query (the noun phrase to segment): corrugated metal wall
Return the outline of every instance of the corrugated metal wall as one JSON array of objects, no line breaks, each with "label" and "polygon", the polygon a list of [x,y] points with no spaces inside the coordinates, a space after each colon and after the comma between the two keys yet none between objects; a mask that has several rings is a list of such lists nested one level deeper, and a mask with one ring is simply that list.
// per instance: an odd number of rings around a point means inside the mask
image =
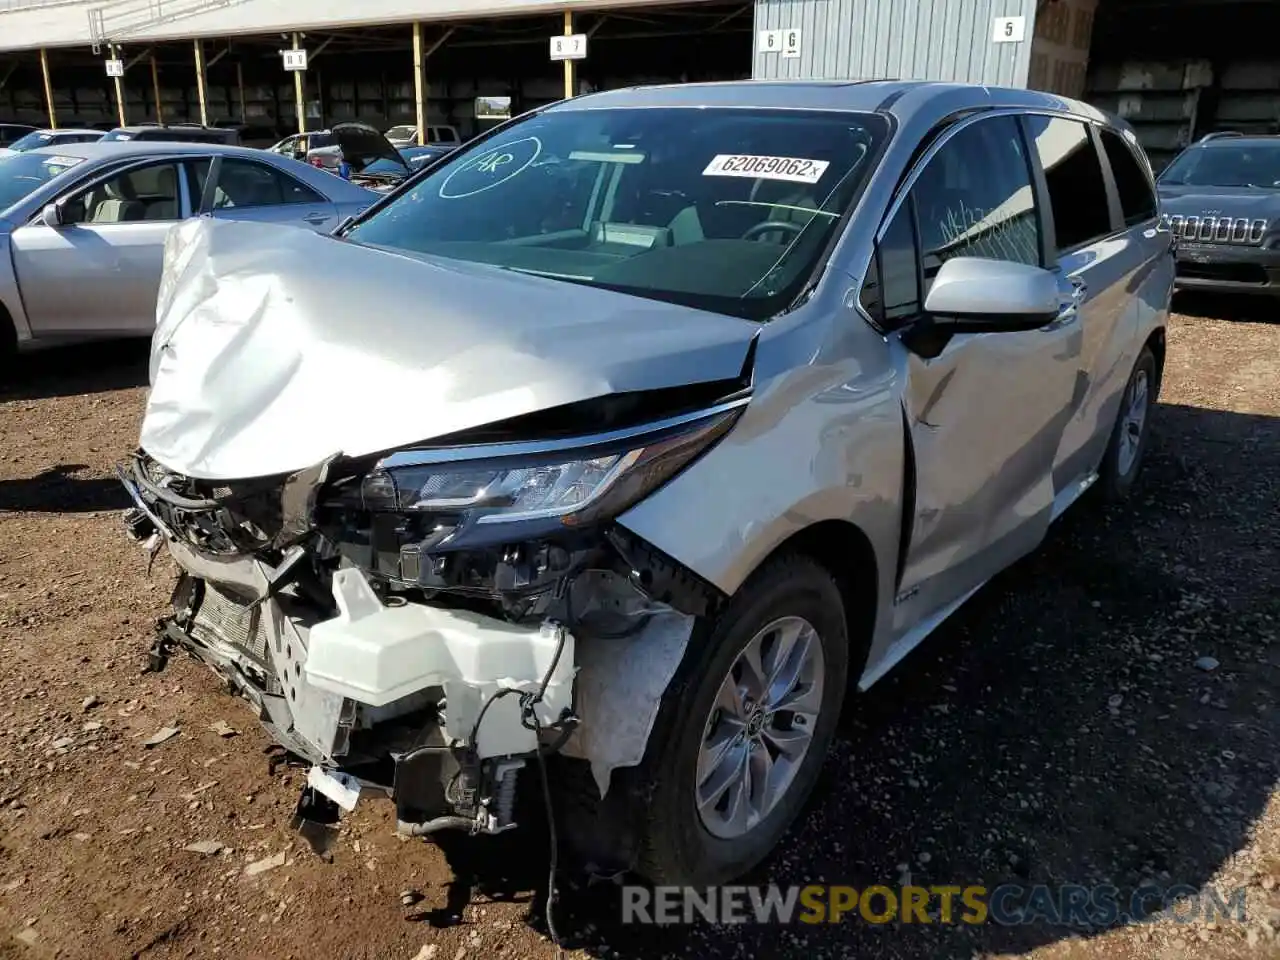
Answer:
[{"label": "corrugated metal wall", "polygon": [[[790,57],[781,52],[760,52],[758,41],[754,61],[755,78],[894,79],[927,79],[975,82],[1018,87],[1026,86],[1034,28],[1035,0],[761,0],[756,0],[755,24],[758,38],[760,30],[801,30],[799,55]],[[1025,17],[1023,42],[993,43],[992,31],[996,17]]]},{"label": "corrugated metal wall", "polygon": [[1058,0],[1040,9],[1035,26],[1027,85],[1033,89],[1056,93],[1068,97],[1081,98],[1084,93],[1094,20],[1098,0]]}]

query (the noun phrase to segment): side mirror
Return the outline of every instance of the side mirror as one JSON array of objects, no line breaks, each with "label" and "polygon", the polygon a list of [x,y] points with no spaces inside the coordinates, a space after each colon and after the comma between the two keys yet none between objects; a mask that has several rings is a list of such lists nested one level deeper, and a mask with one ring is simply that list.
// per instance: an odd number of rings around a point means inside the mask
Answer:
[{"label": "side mirror", "polygon": [[45,226],[56,229],[63,225],[62,209],[57,203],[49,203],[44,206],[41,212],[40,221]]},{"label": "side mirror", "polygon": [[1053,321],[1063,308],[1057,275],[1042,268],[1017,262],[970,257],[956,257],[945,262],[937,273],[924,305],[931,327],[938,333],[1012,332],[1038,329]]}]

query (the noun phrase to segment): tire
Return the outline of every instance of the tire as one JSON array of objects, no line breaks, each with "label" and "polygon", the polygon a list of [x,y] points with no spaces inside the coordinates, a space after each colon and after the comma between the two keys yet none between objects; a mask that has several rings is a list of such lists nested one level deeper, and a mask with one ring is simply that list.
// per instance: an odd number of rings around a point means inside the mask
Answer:
[{"label": "tire", "polygon": [[[830,574],[812,559],[796,555],[772,561],[745,584],[714,623],[694,633],[688,653],[664,699],[639,775],[644,802],[637,805],[635,831],[638,841],[636,871],[655,884],[703,886],[725,883],[750,871],[775,848],[812,792],[836,728],[845,692],[849,653],[846,620],[840,591]],[[816,719],[800,726],[810,731],[808,744],[772,808],[762,801],[758,820],[743,832],[727,836],[726,831],[742,827],[728,815],[727,795],[721,795],[721,805],[700,814],[696,801],[700,754],[708,732],[725,739],[730,730],[741,730],[748,740],[758,737],[756,751],[736,747],[725,756],[750,756],[756,765],[776,756],[771,736],[804,738],[794,713],[780,709],[764,727],[751,734],[755,720],[743,726],[716,707],[731,671],[740,668],[739,657],[766,627],[778,624],[790,635],[800,630],[800,647],[820,650],[820,658],[812,654],[792,693],[807,691],[806,709],[816,706]],[[777,640],[765,639],[759,648],[767,670]],[[806,641],[802,623],[810,626],[815,634]],[[775,762],[775,767],[786,779],[785,765]]]},{"label": "tire", "polygon": [[[1140,472],[1150,427],[1151,415],[1157,393],[1158,375],[1156,361],[1150,349],[1144,346],[1136,362],[1123,394],[1110,440],[1099,470],[1098,487],[1103,501],[1114,503],[1125,500],[1130,494]],[[1139,402],[1143,407],[1140,425],[1135,426],[1134,419],[1136,397],[1146,397]]]}]

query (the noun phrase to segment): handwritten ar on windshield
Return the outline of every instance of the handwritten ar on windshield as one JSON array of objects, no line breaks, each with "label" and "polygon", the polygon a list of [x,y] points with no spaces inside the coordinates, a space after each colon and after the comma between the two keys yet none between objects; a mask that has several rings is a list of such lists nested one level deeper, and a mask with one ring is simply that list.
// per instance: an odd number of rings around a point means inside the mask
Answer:
[{"label": "handwritten ar on windshield", "polygon": [[508,152],[498,151],[493,151],[479,158],[474,169],[480,172],[489,173],[499,172],[504,167],[514,162],[514,155]]}]

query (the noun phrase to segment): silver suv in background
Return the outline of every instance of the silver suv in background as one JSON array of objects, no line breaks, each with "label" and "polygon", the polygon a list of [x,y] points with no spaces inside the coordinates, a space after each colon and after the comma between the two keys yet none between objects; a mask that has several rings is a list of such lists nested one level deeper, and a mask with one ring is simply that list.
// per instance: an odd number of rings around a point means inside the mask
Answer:
[{"label": "silver suv in background", "polygon": [[992,576],[1038,546],[1054,521],[1089,489],[1120,501],[1136,483],[1162,373],[1173,266],[1169,233],[1160,231],[1151,168],[1130,131],[1087,105],[1033,92],[951,84],[887,82],[698,83],[613,91],[563,101],[506,123],[441,161],[331,237],[248,224],[193,222],[177,228],[168,249],[139,448],[120,473],[136,504],[129,532],[174,557],[183,572],[152,652],[156,668],[179,645],[213,667],[261,712],[273,737],[311,767],[300,811],[328,822],[369,794],[392,796],[403,833],[500,832],[513,826],[518,793],[547,794],[576,851],[599,866],[632,867],[657,883],[706,885],[741,875],[774,849],[815,784],[845,700],[875,683]]}]

